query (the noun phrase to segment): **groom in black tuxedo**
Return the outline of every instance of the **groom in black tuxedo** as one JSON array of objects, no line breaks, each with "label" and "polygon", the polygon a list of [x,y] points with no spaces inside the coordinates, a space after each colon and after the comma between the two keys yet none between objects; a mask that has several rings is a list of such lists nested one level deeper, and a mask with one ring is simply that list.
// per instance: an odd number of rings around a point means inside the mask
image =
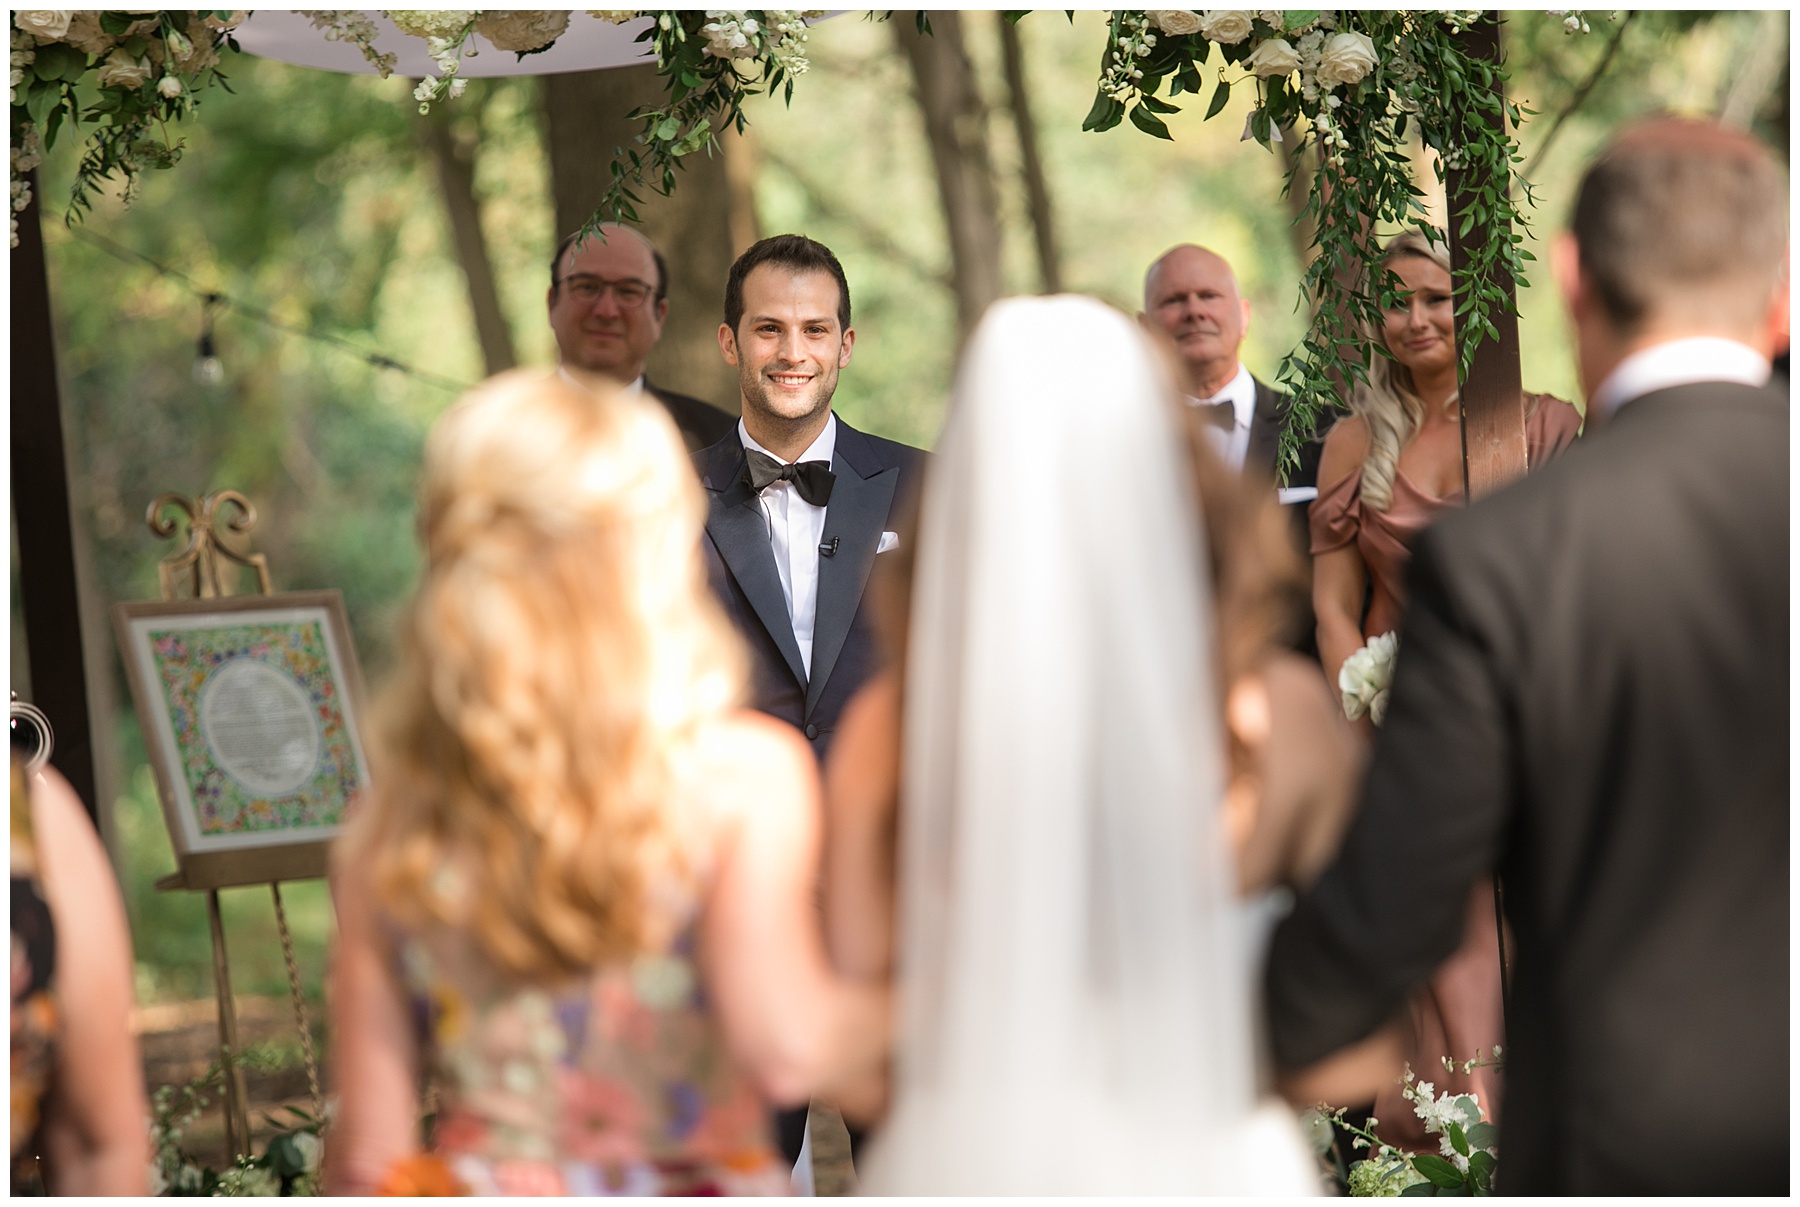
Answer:
[{"label": "groom in black tuxedo", "polygon": [[1294,1098],[1367,1099],[1382,1066],[1352,1046],[1378,1028],[1457,945],[1471,886],[1498,869],[1515,938],[1497,1188],[1507,1194],[1786,1194],[1789,1188],[1789,425],[1787,384],[1769,385],[1770,355],[1787,333],[1787,190],[1780,170],[1749,135],[1711,123],[1659,117],[1626,130],[1586,172],[1555,262],[1574,324],[1590,435],[1564,457],[1426,531],[1413,553],[1405,640],[1360,810],[1338,859],[1274,934],[1267,977],[1271,1039]]},{"label": "groom in black tuxedo", "polygon": [[693,456],[709,498],[705,555],[713,587],[753,652],[755,707],[801,729],[822,761],[844,705],[877,668],[880,652],[862,597],[876,557],[898,547],[898,510],[915,486],[925,455],[919,450],[856,430],[830,410],[840,370],[850,363],[854,341],[847,281],[831,250],[800,235],[764,238],[742,254],[730,269],[719,341],[725,360],[739,370],[742,418],[724,438]]},{"label": "groom in black tuxedo", "polygon": [[[839,371],[850,363],[855,338],[846,274],[830,249],[799,235],[782,235],[758,241],[730,268],[719,340],[724,359],[739,370],[742,416],[729,435],[693,456],[709,501],[705,555],[712,586],[752,651],[755,707],[801,729],[822,762],[842,711],[857,689],[878,669],[881,651],[863,596],[875,560],[898,547],[899,509],[915,490],[925,453],[858,431],[831,411]],[[777,1115],[781,1145],[790,1161],[798,1160],[808,1113],[804,1105]]]}]

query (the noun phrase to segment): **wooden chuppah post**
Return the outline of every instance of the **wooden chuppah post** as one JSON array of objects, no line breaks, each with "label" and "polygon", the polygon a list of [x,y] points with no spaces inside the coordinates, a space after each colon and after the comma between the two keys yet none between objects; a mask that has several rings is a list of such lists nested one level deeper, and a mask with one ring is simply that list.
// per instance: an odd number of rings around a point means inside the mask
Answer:
[{"label": "wooden chuppah post", "polygon": [[57,737],[51,763],[67,779],[98,826],[99,816],[69,490],[45,250],[41,228],[42,190],[35,169],[25,177],[32,190],[31,202],[18,216],[18,246],[12,251],[11,372],[11,491],[17,533],[21,599],[33,702],[46,714]]},{"label": "wooden chuppah post", "polygon": [[[1461,384],[1460,401],[1465,500],[1471,502],[1523,475],[1527,468],[1524,406],[1515,283],[1509,274],[1500,270],[1490,282],[1502,292],[1506,305],[1491,312],[1490,319],[1497,336],[1481,340]],[[1477,170],[1450,169],[1446,177],[1452,274],[1461,274],[1468,262],[1471,242],[1508,240],[1513,236],[1509,217],[1488,215],[1459,236],[1463,217],[1478,194],[1499,183]],[[1473,56],[1499,67],[1501,60],[1499,12],[1490,11],[1459,35]],[[1510,980],[1505,940],[1503,883],[1497,873],[1493,881],[1503,1014],[1510,999]],[[1504,87],[1496,73],[1494,88],[1501,105],[1473,116],[1494,125],[1505,122]],[[1470,326],[1459,317],[1456,328],[1458,354],[1460,359]],[[1463,291],[1458,289],[1459,313]]]}]

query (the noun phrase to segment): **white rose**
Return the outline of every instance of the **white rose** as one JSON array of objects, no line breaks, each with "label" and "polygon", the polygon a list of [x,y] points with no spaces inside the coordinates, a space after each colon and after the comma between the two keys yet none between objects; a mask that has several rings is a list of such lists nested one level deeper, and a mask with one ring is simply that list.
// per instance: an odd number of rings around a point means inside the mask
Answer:
[{"label": "white rose", "polygon": [[1209,10],[1200,14],[1200,33],[1209,40],[1222,44],[1235,44],[1247,38],[1252,33],[1253,12],[1246,10]]},{"label": "white rose", "polygon": [[1273,29],[1279,31],[1284,30],[1285,25],[1284,13],[1280,10],[1258,10],[1256,16]]},{"label": "white rose", "polygon": [[1356,32],[1336,33],[1324,43],[1317,75],[1318,82],[1328,88],[1341,84],[1352,85],[1362,80],[1378,63],[1372,41],[1364,34]]},{"label": "white rose", "polygon": [[1197,13],[1187,10],[1149,10],[1144,14],[1158,31],[1169,36],[1186,36],[1201,30],[1201,19]]},{"label": "white rose", "polygon": [[475,10],[384,10],[386,14],[403,33],[420,38],[429,39],[435,37],[445,39],[455,38],[476,16]]},{"label": "white rose", "polygon": [[634,19],[641,14],[635,10],[587,10],[589,15],[604,22],[612,24],[623,24]]},{"label": "white rose", "polygon": [[568,29],[570,14],[565,10],[494,10],[485,12],[477,19],[476,30],[499,50],[516,53],[540,50],[554,43]]},{"label": "white rose", "polygon": [[17,28],[45,42],[59,41],[65,37],[74,16],[74,10],[22,10],[14,13],[14,21]]},{"label": "white rose", "polygon": [[175,76],[164,76],[158,81],[157,90],[162,97],[169,98],[177,97],[183,92],[182,82]]},{"label": "white rose", "polygon": [[1300,66],[1300,56],[1285,39],[1271,38],[1259,43],[1244,65],[1255,75],[1264,78],[1288,75]]},{"label": "white rose", "polygon": [[102,86],[118,86],[130,89],[140,88],[148,79],[151,71],[151,66],[147,59],[135,58],[122,48],[114,50],[101,66],[97,74],[97,82]]},{"label": "white rose", "polygon": [[322,1147],[322,1142],[316,1134],[302,1131],[293,1134],[293,1141],[302,1158],[305,1172],[312,1172],[318,1169]]}]

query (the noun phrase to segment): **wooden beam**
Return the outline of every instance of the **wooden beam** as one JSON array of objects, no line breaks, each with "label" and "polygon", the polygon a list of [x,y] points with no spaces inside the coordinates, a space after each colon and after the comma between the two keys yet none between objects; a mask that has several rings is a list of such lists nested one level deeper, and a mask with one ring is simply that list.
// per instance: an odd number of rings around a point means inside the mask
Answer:
[{"label": "wooden beam", "polygon": [[18,216],[19,246],[12,250],[10,471],[31,699],[48,716],[56,738],[52,763],[69,782],[98,826],[96,783],[67,470],[45,251],[40,223],[42,186],[34,170],[29,176],[33,201]]},{"label": "wooden beam", "polygon": [[[1499,338],[1481,340],[1460,391],[1466,499],[1475,500],[1524,474],[1527,466],[1519,337],[1516,314],[1503,311],[1490,316]],[[1456,234],[1472,193],[1493,183],[1468,170],[1450,170],[1446,176],[1452,270],[1459,275],[1469,258],[1470,246],[1510,238],[1511,224],[1477,223],[1464,240]],[[1471,54],[1498,65],[1501,59],[1499,13],[1489,11],[1482,20],[1459,35]],[[1516,290],[1511,277],[1503,273],[1494,278],[1511,307],[1516,309]],[[1459,357],[1467,334],[1467,325],[1459,320],[1456,331]],[[1504,123],[1504,113],[1480,114],[1480,121]],[[1497,79],[1495,86],[1504,100],[1503,87]]]}]

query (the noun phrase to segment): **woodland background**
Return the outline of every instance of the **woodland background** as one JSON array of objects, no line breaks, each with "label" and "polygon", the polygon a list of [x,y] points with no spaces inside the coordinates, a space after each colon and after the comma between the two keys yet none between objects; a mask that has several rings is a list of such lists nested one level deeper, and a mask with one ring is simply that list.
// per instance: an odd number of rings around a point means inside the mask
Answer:
[{"label": "woodland background", "polygon": [[[59,220],[77,150],[65,139],[41,171],[85,621],[103,640],[89,687],[110,725],[95,728],[104,831],[120,871],[133,924],[140,1001],[149,1006],[211,996],[203,902],[151,887],[174,864],[105,614],[114,601],[154,597],[157,559],[171,550],[143,526],[144,507],[161,491],[243,490],[262,513],[253,544],[269,556],[277,589],[341,588],[367,677],[377,683],[391,659],[395,618],[417,574],[413,500],[422,437],[458,389],[507,364],[551,365],[554,347],[543,314],[551,248],[591,207],[612,148],[632,133],[622,113],[661,92],[649,69],[484,81],[420,118],[404,80],[322,73],[239,54],[224,63],[232,91],[208,90],[178,167],[151,175],[129,208],[112,197],[73,231]],[[750,105],[751,132],[687,173],[673,202],[645,209],[673,269],[672,320],[651,372],[661,382],[736,409],[735,389],[713,346],[726,265],[761,234],[802,231],[837,250],[850,278],[859,343],[835,405],[856,426],[928,448],[938,432],[962,335],[987,299],[1057,286],[1137,311],[1143,268],[1172,243],[1200,241],[1232,259],[1254,310],[1245,361],[1268,380],[1305,326],[1296,295],[1305,238],[1282,191],[1285,160],[1241,139],[1249,90],[1209,122],[1197,107],[1169,119],[1172,144],[1124,128],[1083,134],[1104,43],[1104,14],[1035,12],[1017,24],[1013,81],[998,13],[932,13],[934,38],[918,39],[909,13],[883,25],[850,13],[819,23],[790,107],[765,97]],[[1578,399],[1568,336],[1539,242],[1561,227],[1583,162],[1620,122],[1655,109],[1720,115],[1751,127],[1787,160],[1788,18],[1785,12],[1587,13],[1593,32],[1574,36],[1542,12],[1513,12],[1505,25],[1511,96],[1536,112],[1519,135],[1538,206],[1527,246],[1540,256],[1521,300],[1525,387]],[[266,892],[242,888],[222,894],[238,993],[286,995],[285,975]],[[194,371],[209,290],[433,376],[376,367],[341,346],[286,333],[228,306],[213,312],[220,381],[204,385]],[[321,882],[285,889],[308,996],[319,997],[331,914]],[[14,560],[12,684],[27,699],[30,674],[20,633]],[[186,276],[191,286],[85,236],[97,235]],[[1018,97],[1029,107],[1035,156],[1020,135]],[[1420,181],[1434,190],[1428,158],[1419,154]]]}]

